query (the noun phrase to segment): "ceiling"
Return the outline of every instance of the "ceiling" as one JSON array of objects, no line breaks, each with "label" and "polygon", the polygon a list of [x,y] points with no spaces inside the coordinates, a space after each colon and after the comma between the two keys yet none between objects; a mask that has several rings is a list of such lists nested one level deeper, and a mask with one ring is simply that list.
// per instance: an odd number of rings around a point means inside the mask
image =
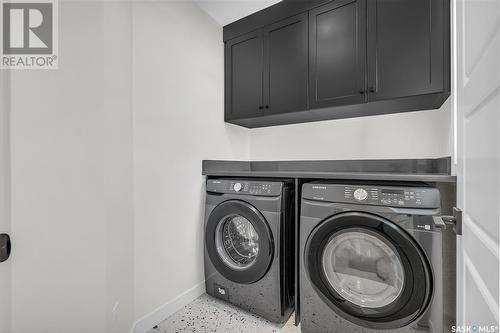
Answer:
[{"label": "ceiling", "polygon": [[216,21],[223,26],[233,22],[260,10],[268,7],[281,1],[282,0],[195,0],[199,7],[211,16]]}]

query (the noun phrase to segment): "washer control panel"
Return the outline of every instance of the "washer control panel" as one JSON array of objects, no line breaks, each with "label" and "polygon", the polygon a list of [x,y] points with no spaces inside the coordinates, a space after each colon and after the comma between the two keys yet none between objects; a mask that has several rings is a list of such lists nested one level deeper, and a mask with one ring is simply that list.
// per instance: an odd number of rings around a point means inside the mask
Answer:
[{"label": "washer control panel", "polygon": [[283,186],[284,185],[280,182],[253,181],[241,180],[212,179],[207,181],[207,192],[225,193],[242,194],[249,195],[270,196],[274,196],[281,195]]},{"label": "washer control panel", "polygon": [[306,199],[331,202],[362,204],[412,208],[440,208],[440,195],[439,190],[435,188],[419,187],[378,186],[360,185],[320,184],[303,184],[302,197]]}]

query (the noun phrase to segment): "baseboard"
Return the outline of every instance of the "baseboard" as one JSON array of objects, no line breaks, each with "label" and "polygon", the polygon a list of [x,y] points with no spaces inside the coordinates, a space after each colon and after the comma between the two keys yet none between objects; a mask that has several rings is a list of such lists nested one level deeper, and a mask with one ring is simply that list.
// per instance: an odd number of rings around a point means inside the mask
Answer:
[{"label": "baseboard", "polygon": [[150,313],[137,320],[133,325],[129,333],[146,333],[161,322],[200,296],[205,292],[205,281],[202,281],[170,301],[166,303]]}]

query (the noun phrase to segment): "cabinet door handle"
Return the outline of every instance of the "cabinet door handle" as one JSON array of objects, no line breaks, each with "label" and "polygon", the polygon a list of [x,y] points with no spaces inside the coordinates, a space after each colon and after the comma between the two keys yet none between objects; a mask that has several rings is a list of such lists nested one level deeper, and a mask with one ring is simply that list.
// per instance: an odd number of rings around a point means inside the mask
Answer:
[{"label": "cabinet door handle", "polygon": [[260,111],[261,110],[264,108],[261,106],[258,107]]},{"label": "cabinet door handle", "polygon": [[268,109],[269,109],[269,105],[266,105],[265,108]]},{"label": "cabinet door handle", "polygon": [[359,91],[359,94],[365,94],[365,91]]},{"label": "cabinet door handle", "polygon": [[376,91],[377,90],[373,87],[369,89],[370,94],[371,93],[375,93]]}]

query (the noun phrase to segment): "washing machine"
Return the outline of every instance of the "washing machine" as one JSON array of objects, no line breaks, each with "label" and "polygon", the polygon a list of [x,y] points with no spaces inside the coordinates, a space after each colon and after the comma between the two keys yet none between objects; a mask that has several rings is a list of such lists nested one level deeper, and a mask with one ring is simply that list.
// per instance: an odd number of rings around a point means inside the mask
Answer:
[{"label": "washing machine", "polygon": [[397,332],[402,333],[428,332],[443,333],[443,288],[442,271],[443,263],[442,236],[445,225],[440,218],[440,190],[425,185],[369,184],[307,183],[302,186],[300,229],[300,239],[299,282],[301,329],[303,333]]},{"label": "washing machine", "polygon": [[209,179],[206,184],[205,245],[205,263],[206,293],[258,315],[272,322],[285,323],[293,311],[294,301],[294,184],[276,181],[228,179]]}]

